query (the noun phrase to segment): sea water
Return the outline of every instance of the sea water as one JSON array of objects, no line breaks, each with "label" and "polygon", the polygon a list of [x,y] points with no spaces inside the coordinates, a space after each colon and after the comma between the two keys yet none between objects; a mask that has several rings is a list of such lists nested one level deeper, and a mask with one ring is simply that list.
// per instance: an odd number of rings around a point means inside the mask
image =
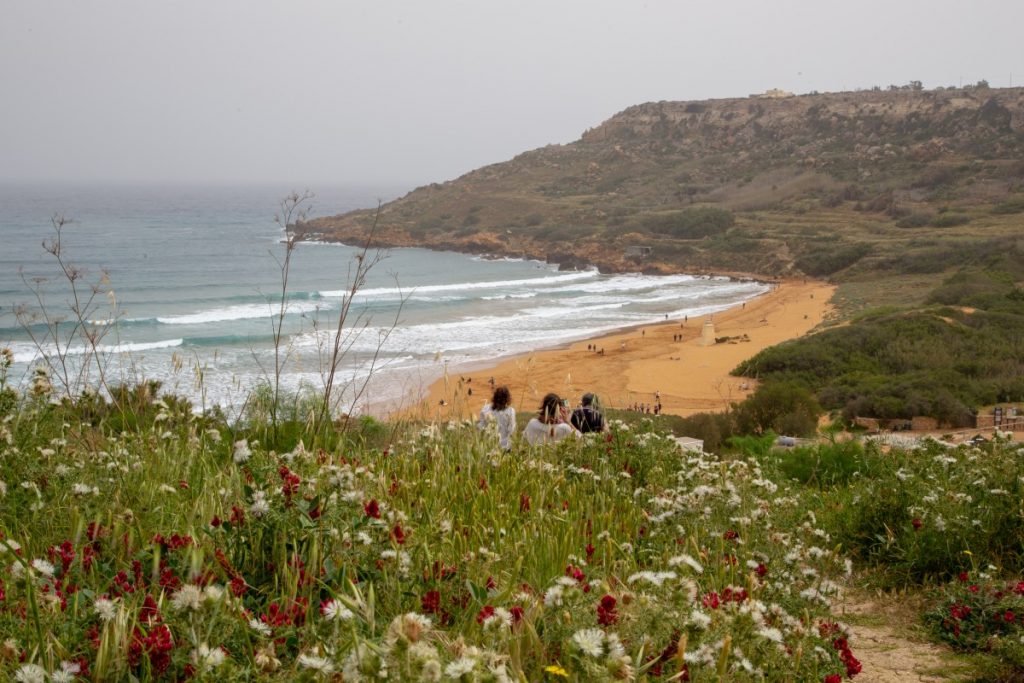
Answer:
[{"label": "sea water", "polygon": [[[430,382],[446,372],[545,347],[551,347],[623,328],[718,311],[768,291],[763,283],[686,275],[601,274],[595,270],[565,272],[543,262],[411,249],[392,249],[382,254],[351,295],[359,248],[339,244],[299,243],[292,254],[287,285],[282,297],[283,227],[273,219],[288,189],[264,187],[168,187],[0,186],[0,347],[11,348],[15,360],[7,381],[26,385],[43,355],[63,357],[73,371],[89,347],[74,325],[75,293],[42,242],[56,237],[50,218],[62,214],[69,221],[61,231],[60,256],[74,268],[78,304],[102,354],[109,384],[158,379],[166,390],[189,397],[198,408],[216,405],[236,412],[259,383],[271,381],[278,366],[284,390],[322,389],[333,357],[338,359],[334,389],[341,409],[357,412],[412,403]],[[314,217],[369,207],[400,194],[405,188],[318,187],[308,207]],[[284,314],[279,343],[275,345],[275,322],[284,300]]]}]

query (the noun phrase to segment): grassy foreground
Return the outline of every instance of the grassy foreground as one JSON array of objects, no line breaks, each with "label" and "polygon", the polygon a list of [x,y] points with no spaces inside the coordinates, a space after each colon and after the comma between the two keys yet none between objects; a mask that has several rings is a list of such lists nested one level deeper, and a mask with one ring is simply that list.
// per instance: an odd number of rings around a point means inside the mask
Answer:
[{"label": "grassy foreground", "polygon": [[[830,606],[852,570],[835,534],[851,543],[888,520],[894,538],[913,541],[922,523],[927,534],[940,510],[954,531],[958,523],[940,500],[897,510],[886,521],[864,516],[871,505],[851,503],[861,467],[909,480],[932,471],[976,467],[973,454],[928,455],[911,468],[909,453],[885,467],[881,453],[802,457],[797,466],[755,446],[731,458],[683,453],[647,419],[556,448],[498,451],[496,437],[467,424],[386,426],[368,421],[346,435],[315,436],[292,424],[275,432],[265,424],[240,427],[193,414],[186,403],[136,393],[131,413],[116,411],[96,398],[58,404],[6,394],[0,405],[0,677],[21,681],[240,680],[563,680],[820,681],[838,683],[862,668]],[[885,561],[887,551],[869,538],[858,554],[859,562]],[[1015,451],[993,451],[1009,482]],[[824,484],[830,456],[845,475]],[[999,635],[1016,633],[1004,618]]]}]

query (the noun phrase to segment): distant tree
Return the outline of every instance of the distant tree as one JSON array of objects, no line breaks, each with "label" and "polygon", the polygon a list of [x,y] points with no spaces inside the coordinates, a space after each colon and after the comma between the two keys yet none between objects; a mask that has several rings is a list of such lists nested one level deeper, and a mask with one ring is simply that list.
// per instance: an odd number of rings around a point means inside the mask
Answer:
[{"label": "distant tree", "polygon": [[922,81],[917,80],[913,80],[909,82],[910,88],[915,91],[919,91],[923,90],[923,85]]},{"label": "distant tree", "polygon": [[815,398],[805,387],[789,382],[767,382],[760,385],[753,395],[735,406],[735,417],[738,434],[764,433],[768,431],[797,436],[808,436],[815,432],[821,408]]}]

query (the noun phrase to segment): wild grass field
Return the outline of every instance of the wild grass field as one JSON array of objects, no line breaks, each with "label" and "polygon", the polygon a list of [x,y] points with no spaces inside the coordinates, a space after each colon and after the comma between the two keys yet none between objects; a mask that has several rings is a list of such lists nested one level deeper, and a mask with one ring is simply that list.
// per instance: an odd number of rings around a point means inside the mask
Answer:
[{"label": "wild grass field", "polygon": [[867,571],[878,585],[940,587],[926,619],[937,635],[959,648],[995,653],[978,672],[1009,671],[1024,662],[1019,616],[1024,608],[1020,492],[1022,452],[1010,443],[949,450],[933,444],[918,451],[884,453],[876,447],[831,442],[783,454],[769,448],[770,437],[734,441],[730,455],[686,453],[649,418],[613,422],[611,431],[557,447],[498,450],[496,436],[469,423],[421,424],[362,420],[343,433],[298,422],[227,421],[144,387],[121,393],[115,403],[95,396],[58,401],[41,381],[25,396],[4,385],[0,394],[0,673],[17,681],[334,680],[542,680],[841,681],[860,672],[856,645],[835,613],[836,597]]}]

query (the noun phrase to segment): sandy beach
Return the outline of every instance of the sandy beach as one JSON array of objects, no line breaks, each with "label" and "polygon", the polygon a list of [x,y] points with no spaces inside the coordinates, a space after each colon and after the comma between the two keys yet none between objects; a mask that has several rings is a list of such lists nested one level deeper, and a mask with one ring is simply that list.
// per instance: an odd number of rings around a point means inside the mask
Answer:
[{"label": "sandy beach", "polygon": [[[711,315],[664,322],[579,342],[561,348],[537,351],[498,362],[495,366],[469,371],[456,369],[430,385],[423,400],[402,412],[409,417],[444,419],[473,416],[490,397],[491,383],[509,386],[517,412],[536,410],[543,395],[552,390],[576,405],[584,392],[597,392],[606,407],[627,408],[637,404],[654,404],[658,395],[665,414],[688,415],[699,412],[724,410],[730,403],[741,400],[754,389],[754,382],[728,375],[733,367],[765,348],[802,336],[821,323],[832,310],[829,303],[835,287],[822,282],[784,281],[769,292],[742,305]],[[714,343],[713,338],[731,337],[728,342]]]}]

